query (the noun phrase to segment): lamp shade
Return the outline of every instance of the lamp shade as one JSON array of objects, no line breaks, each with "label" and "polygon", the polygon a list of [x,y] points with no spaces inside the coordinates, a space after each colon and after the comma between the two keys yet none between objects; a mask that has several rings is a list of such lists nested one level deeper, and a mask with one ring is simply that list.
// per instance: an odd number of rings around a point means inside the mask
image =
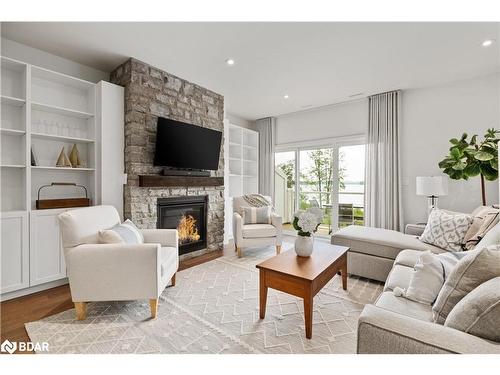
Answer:
[{"label": "lamp shade", "polygon": [[426,196],[442,196],[447,195],[448,191],[448,179],[442,176],[416,176],[416,194]]}]

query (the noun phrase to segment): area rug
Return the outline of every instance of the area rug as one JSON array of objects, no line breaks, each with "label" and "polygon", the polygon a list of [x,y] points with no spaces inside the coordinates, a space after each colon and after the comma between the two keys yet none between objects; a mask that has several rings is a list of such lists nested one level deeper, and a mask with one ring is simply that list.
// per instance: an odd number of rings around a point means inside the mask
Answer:
[{"label": "area rug", "polygon": [[[336,276],[314,297],[313,324],[313,335],[311,341],[305,337],[302,299],[269,289],[266,316],[264,320],[259,320],[258,299],[258,272],[255,265],[274,254],[274,248],[245,249],[242,259],[231,253],[212,261],[178,272],[176,287],[167,287],[161,296],[157,320],[150,319],[149,301],[88,303],[88,318],[84,321],[75,321],[73,309],[24,325],[32,342],[49,342],[49,353],[280,353],[356,353],[356,330],[358,317],[365,304],[372,303],[381,292],[383,284],[352,276],[348,278],[348,291],[342,290],[340,277]],[[290,251],[292,244],[284,243],[284,250]]]}]

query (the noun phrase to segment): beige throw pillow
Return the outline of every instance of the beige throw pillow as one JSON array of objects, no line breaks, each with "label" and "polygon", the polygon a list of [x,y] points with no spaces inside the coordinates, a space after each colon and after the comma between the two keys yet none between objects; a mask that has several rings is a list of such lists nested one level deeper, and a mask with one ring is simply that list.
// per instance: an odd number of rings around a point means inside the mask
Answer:
[{"label": "beige throw pillow", "polygon": [[419,239],[424,242],[441,248],[450,251],[462,251],[462,244],[465,236],[472,222],[472,216],[468,214],[447,211],[436,208],[432,210],[429,216],[428,222],[422,234]]},{"label": "beige throw pillow", "polygon": [[485,248],[471,251],[456,264],[439,293],[433,307],[434,322],[443,324],[450,312],[458,302],[479,285],[493,278],[500,276],[500,245],[493,245]]},{"label": "beige throw pillow", "polygon": [[463,246],[465,250],[469,250],[473,248],[478,244],[488,231],[496,225],[499,221],[500,210],[496,208],[486,206],[482,206],[474,211],[471,215],[473,216],[473,221],[464,238]]},{"label": "beige throw pillow", "polygon": [[435,254],[430,251],[426,251],[421,254],[414,267],[408,287],[402,295],[406,298],[423,304],[432,305],[436,299],[446,279],[460,259],[468,253],[461,252],[449,252],[441,254]]},{"label": "beige throw pillow", "polygon": [[493,341],[500,342],[500,277],[496,277],[482,284],[473,290],[459,302],[455,306],[447,317],[444,325],[480,337]]},{"label": "beige throw pillow", "polygon": [[261,207],[242,207],[243,215],[242,214],[243,220],[243,225],[250,224],[271,224],[271,220],[272,208],[271,206],[265,206]]}]

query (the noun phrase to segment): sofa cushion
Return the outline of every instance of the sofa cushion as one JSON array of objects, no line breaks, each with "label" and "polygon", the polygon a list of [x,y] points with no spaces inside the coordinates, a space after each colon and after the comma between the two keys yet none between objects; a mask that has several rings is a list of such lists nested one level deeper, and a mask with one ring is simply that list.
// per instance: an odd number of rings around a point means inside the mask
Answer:
[{"label": "sofa cushion", "polygon": [[413,269],[414,268],[406,266],[400,265],[394,265],[388,277],[384,287],[384,291],[391,291],[398,287],[402,289],[407,289],[412,275]]},{"label": "sofa cushion", "polygon": [[243,238],[258,238],[271,237],[275,237],[277,233],[276,229],[273,225],[267,224],[247,224],[242,226],[242,232]]},{"label": "sofa cushion", "polygon": [[448,315],[456,304],[470,292],[481,284],[493,278],[500,276],[500,245],[493,245],[485,248],[471,251],[457,263],[450,274],[441,290],[433,307],[434,317],[434,321],[440,324],[444,323]]},{"label": "sofa cushion", "polygon": [[432,310],[431,306],[412,301],[408,299],[402,297],[398,297],[393,294],[392,291],[386,291],[381,294],[377,300],[375,304],[378,307],[388,310],[410,317],[425,321],[432,321]]},{"label": "sofa cushion", "polygon": [[462,244],[466,234],[472,223],[472,216],[468,214],[447,211],[435,208],[430,214],[425,230],[419,238],[422,241],[429,244],[434,245],[449,251],[463,251]]},{"label": "sofa cushion", "polygon": [[414,236],[408,235],[397,231],[379,228],[352,225],[341,229],[332,235],[332,243],[335,244],[350,247],[350,251],[383,257],[391,259],[395,259],[402,249],[429,250],[438,253],[445,252],[438,247],[424,243]]},{"label": "sofa cushion", "polygon": [[447,318],[444,325],[480,337],[494,341],[500,342],[500,277],[496,277],[482,284],[473,290],[459,302],[453,308]]}]

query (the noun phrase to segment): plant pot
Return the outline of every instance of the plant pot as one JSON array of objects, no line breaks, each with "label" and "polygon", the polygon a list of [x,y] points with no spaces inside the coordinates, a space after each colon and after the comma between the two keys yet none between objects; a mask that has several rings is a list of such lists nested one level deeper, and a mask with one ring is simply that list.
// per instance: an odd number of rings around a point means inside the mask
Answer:
[{"label": "plant pot", "polygon": [[308,257],[312,254],[313,250],[313,236],[303,236],[297,235],[294,248],[297,255],[303,257]]}]

